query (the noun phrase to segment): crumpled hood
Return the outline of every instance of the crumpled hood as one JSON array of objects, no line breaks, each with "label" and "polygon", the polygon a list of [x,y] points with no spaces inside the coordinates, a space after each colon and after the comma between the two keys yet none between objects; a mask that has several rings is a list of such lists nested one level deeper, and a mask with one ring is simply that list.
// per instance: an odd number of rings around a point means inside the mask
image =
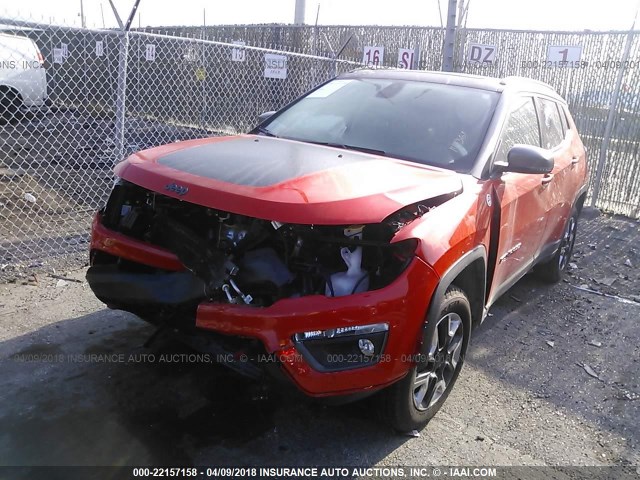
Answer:
[{"label": "crumpled hood", "polygon": [[354,224],[377,223],[404,206],[463,190],[461,180],[456,173],[399,160],[358,152],[263,136],[241,135],[242,136],[210,138],[175,143],[138,152],[116,166],[115,173],[124,179],[147,189],[188,202],[252,217],[288,223],[309,224]]}]

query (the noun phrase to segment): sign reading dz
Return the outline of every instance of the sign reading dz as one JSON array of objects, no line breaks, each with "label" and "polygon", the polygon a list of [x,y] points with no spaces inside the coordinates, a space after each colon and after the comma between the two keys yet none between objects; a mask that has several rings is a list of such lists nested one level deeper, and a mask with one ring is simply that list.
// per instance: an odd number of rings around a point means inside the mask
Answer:
[{"label": "sign reading dz", "polygon": [[495,62],[497,50],[497,47],[493,45],[487,45],[471,43],[469,45],[468,54],[467,58],[468,62],[476,64],[492,64]]}]

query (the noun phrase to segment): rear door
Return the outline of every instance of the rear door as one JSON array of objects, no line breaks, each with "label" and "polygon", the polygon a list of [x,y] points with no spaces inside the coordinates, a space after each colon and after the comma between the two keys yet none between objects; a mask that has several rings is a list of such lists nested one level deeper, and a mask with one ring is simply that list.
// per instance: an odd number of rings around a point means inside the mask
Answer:
[{"label": "rear door", "polygon": [[[551,173],[552,177],[548,187],[550,195],[550,201],[547,207],[547,223],[543,237],[542,249],[553,251],[562,234],[567,219],[570,213],[579,181],[578,174],[578,163],[585,160],[581,155],[575,151],[573,133],[569,127],[563,107],[554,100],[547,98],[540,97],[536,99],[538,108],[543,148],[548,149],[553,152],[554,162],[554,168]],[[549,253],[543,250],[543,254]]]},{"label": "rear door", "polygon": [[[508,288],[530,268],[542,245],[542,240],[546,227],[546,215],[549,208],[551,196],[548,181],[554,177],[541,174],[527,174],[508,172],[493,181],[494,194],[499,207],[499,233],[494,273],[489,298],[489,304]],[[512,99],[510,111],[493,158],[493,162],[506,162],[508,152],[514,144],[541,146],[541,135],[536,106],[533,96],[522,95]]]}]

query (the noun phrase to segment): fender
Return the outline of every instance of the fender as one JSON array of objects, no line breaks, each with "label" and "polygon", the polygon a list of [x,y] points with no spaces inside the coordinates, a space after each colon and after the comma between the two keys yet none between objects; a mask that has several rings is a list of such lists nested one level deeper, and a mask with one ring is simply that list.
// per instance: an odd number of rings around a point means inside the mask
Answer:
[{"label": "fender", "polygon": [[483,267],[483,280],[477,287],[481,289],[480,296],[475,295],[480,299],[480,309],[476,303],[478,302],[472,302],[472,325],[479,325],[484,318],[485,310],[486,287],[487,255],[486,248],[482,245],[478,245],[458,259],[442,276],[429,304],[427,315],[427,324],[438,320],[436,317],[440,311],[441,303],[447,289],[460,274],[475,261],[481,259]]},{"label": "fender", "polygon": [[[577,192],[573,202],[572,209],[576,208],[578,200],[580,199],[582,195],[586,194],[588,190],[588,182],[585,182],[581,188]],[[584,205],[581,205],[581,209],[582,207]],[[585,198],[586,200],[586,195]]]}]

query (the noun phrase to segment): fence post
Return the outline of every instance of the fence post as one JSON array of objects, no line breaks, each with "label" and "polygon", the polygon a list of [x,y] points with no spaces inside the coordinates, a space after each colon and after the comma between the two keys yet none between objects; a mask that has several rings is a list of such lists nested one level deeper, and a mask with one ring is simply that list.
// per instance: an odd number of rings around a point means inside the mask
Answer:
[{"label": "fence post", "polygon": [[612,131],[618,104],[619,97],[625,70],[624,66],[628,59],[633,42],[634,33],[633,26],[627,35],[621,62],[621,67],[619,70],[610,104],[605,130],[599,153],[598,163],[596,169],[596,173],[591,201],[591,207],[596,207],[596,203],[600,194],[602,178]]},{"label": "fence post", "polygon": [[114,127],[115,133],[115,163],[120,162],[124,156],[124,139],[126,112],[127,65],[129,44],[129,31],[134,17],[139,5],[140,0],[136,0],[125,23],[124,24],[112,0],[108,0],[112,9],[120,30],[119,58],[117,87],[116,96],[116,115]]},{"label": "fence post", "polygon": [[122,31],[120,36],[118,74],[116,97],[115,139],[115,163],[120,162],[124,156],[124,140],[126,113],[126,100],[127,68],[129,41],[129,31]]},{"label": "fence post", "polygon": [[451,72],[454,70],[454,53],[456,30],[456,16],[457,0],[449,0],[447,15],[447,19],[443,50],[444,60],[442,68],[442,71]]}]

